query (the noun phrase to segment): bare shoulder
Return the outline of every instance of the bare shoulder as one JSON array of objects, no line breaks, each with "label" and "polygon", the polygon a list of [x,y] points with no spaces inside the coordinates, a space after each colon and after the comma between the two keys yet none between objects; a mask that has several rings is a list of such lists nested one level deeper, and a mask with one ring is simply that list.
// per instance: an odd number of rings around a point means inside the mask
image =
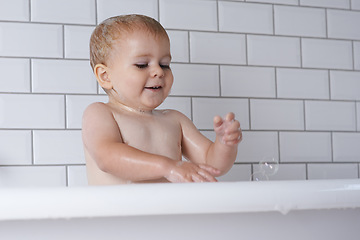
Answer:
[{"label": "bare shoulder", "polygon": [[92,125],[98,123],[102,123],[100,122],[106,123],[110,122],[115,121],[113,115],[111,108],[106,104],[101,102],[96,102],[91,104],[85,109],[85,110],[83,114],[83,120],[82,118],[83,128],[87,127],[87,123],[88,123]]},{"label": "bare shoulder", "polygon": [[176,110],[170,109],[166,109],[162,110],[157,110],[163,115],[167,117],[171,118],[175,120],[177,120],[181,122],[185,120],[186,121],[191,121],[186,115]]},{"label": "bare shoulder", "polygon": [[100,102],[96,102],[89,105],[85,110],[83,115],[82,124],[82,128],[83,138],[84,142],[93,141],[96,139],[103,139],[108,138],[106,139],[120,140],[119,129],[118,131],[118,126],[114,118],[112,111],[108,105]]},{"label": "bare shoulder", "polygon": [[109,107],[104,103],[100,102],[95,102],[91,104],[85,109],[83,116],[86,117],[88,117],[94,114],[102,113],[107,112],[111,112]]},{"label": "bare shoulder", "polygon": [[168,110],[163,110],[167,118],[174,122],[178,122],[181,127],[183,134],[188,131],[193,131],[191,132],[197,131],[197,130],[191,119],[190,119],[184,114],[176,110],[170,110],[166,109]]}]

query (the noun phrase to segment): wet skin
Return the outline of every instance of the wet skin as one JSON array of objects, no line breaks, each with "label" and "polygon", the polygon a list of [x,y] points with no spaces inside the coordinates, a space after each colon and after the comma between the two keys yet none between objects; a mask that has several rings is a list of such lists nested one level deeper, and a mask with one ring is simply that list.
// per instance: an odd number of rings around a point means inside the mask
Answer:
[{"label": "wet skin", "polygon": [[[117,184],[133,182],[210,182],[216,181],[215,177],[226,173],[234,163],[237,152],[237,145],[241,139],[240,125],[231,112],[223,119],[217,115],[214,119],[214,130],[218,134],[214,143],[203,136],[186,116],[176,110],[154,110],[168,97],[173,81],[173,77],[170,67],[171,58],[169,40],[163,36],[154,36],[144,31],[135,31],[125,38],[119,39],[114,45],[114,50],[106,64],[99,64],[95,66],[94,73],[100,85],[106,90],[109,97],[109,103],[95,103],[89,106],[84,113],[83,120],[83,138],[89,184],[95,185],[108,184]],[[182,156],[189,160],[182,162]]]}]

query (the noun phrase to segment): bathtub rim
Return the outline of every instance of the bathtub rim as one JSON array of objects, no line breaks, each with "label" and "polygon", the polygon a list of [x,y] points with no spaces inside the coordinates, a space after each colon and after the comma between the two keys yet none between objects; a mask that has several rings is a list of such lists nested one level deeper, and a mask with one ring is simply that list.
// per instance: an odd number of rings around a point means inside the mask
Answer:
[{"label": "bathtub rim", "polygon": [[254,212],[268,212],[273,211],[286,214],[290,211],[313,210],[360,208],[360,179],[348,179],[344,180],[310,180],[288,181],[246,182],[193,183],[185,184],[139,184],[115,186],[66,187],[52,188],[18,188],[0,189],[1,194],[0,201],[0,221],[42,219],[61,219],[105,217],[188,214],[202,214]]}]

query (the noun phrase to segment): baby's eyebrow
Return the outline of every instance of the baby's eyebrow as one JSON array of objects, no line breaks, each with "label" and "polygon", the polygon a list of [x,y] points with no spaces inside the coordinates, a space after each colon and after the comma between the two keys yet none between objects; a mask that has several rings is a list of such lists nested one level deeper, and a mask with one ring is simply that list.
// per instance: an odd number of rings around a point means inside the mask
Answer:
[{"label": "baby's eyebrow", "polygon": [[[135,58],[149,58],[153,56],[150,54],[139,54],[141,55],[136,55]],[[171,54],[167,54],[165,55],[160,59],[169,58],[170,62],[172,58]]]}]

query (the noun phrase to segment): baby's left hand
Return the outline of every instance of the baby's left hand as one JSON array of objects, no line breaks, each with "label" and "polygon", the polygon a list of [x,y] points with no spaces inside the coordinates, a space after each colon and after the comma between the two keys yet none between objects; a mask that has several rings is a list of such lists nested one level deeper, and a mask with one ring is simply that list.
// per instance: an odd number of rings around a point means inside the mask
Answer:
[{"label": "baby's left hand", "polygon": [[235,120],[235,114],[231,112],[226,115],[224,119],[223,119],[219,116],[215,116],[214,119],[214,130],[218,138],[219,136],[221,141],[221,142],[226,145],[231,146],[237,145],[242,139],[242,132],[240,128],[240,124],[239,121]]}]

